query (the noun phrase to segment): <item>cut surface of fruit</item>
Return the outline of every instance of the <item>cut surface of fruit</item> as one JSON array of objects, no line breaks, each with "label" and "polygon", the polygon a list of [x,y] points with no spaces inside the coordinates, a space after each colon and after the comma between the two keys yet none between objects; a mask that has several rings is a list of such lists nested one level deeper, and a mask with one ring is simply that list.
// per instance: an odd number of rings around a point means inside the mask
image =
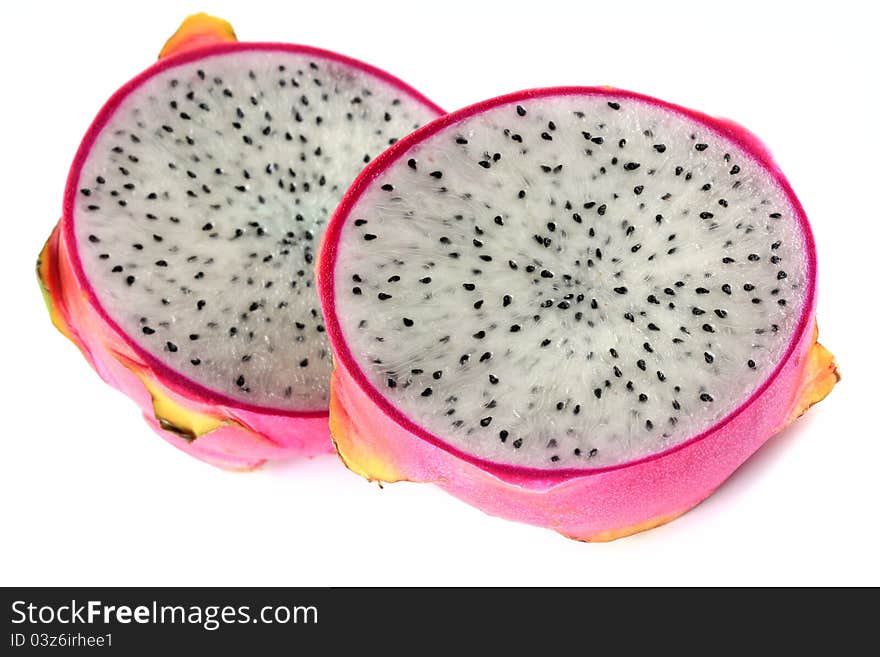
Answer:
[{"label": "cut surface of fruit", "polygon": [[459,449],[489,460],[541,467],[579,467],[613,465],[668,448],[705,430],[742,403],[771,374],[789,345],[804,310],[810,265],[798,213],[772,176],[727,137],[669,109],[632,98],[601,94],[561,96],[507,103],[456,122],[420,142],[387,166],[352,208],[339,240],[335,299],[342,334],[368,380],[395,409]]},{"label": "cut surface of fruit", "polygon": [[[337,364],[331,419],[338,450],[356,472],[393,472],[395,479],[433,480],[489,511],[552,527],[577,538],[613,536],[678,515],[707,495],[796,411],[808,354],[814,347],[815,253],[804,211],[759,140],[736,125],[638,94],[607,88],[560,88],[520,92],[446,115],[392,147],[359,177],[332,219],[319,262],[319,288]],[[532,486],[568,489],[558,508],[532,497],[510,502]],[[599,518],[572,506],[572,485],[590,492],[583,506],[614,496]],[[632,506],[632,476],[644,466],[641,510]],[[824,359],[822,397],[837,378],[831,357]],[[696,467],[693,455],[721,450],[730,452]],[[688,462],[688,477],[676,472],[671,461]],[[656,484],[661,471],[669,478],[670,491]],[[626,495],[615,489],[627,478]]]},{"label": "cut surface of fruit", "polygon": [[76,255],[100,307],[143,350],[175,372],[235,401],[288,409],[317,410],[327,408],[330,359],[312,278],[314,249],[334,206],[364,164],[400,137],[434,116],[434,112],[382,79],[321,54],[281,46],[255,47],[232,45],[155,72],[128,91],[100,121],[72,175],[68,201]]},{"label": "cut surface of fruit", "polygon": [[[231,468],[255,464],[265,458],[327,451],[330,447],[326,424],[331,363],[313,279],[315,251],[326,222],[351,181],[367,162],[402,136],[442,113],[430,100],[389,74],[345,56],[305,46],[273,43],[237,43],[231,25],[219,19],[198,14],[187,19],[163,50],[163,59],[120,89],[101,110],[82,142],[68,178],[62,220],[43,252],[38,272],[53,318],[107,381],[139,400],[149,420],[173,443],[214,462],[227,460]],[[192,427],[209,427],[225,436],[220,458],[200,453],[210,442]],[[160,416],[158,408],[174,408],[177,422]]]}]

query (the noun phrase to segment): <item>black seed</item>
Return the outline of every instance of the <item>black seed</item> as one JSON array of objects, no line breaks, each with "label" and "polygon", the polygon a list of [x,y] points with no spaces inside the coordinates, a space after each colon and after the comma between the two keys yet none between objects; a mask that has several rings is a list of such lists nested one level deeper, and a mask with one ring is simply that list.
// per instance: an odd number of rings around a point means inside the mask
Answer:
[{"label": "black seed", "polygon": [[516,110],[517,114],[521,117],[526,115],[526,110],[521,105],[517,105]]},{"label": "black seed", "polygon": [[712,396],[708,393],[705,393],[705,392],[700,394],[700,400],[704,402],[710,402],[714,400]]},{"label": "black seed", "polygon": [[402,319],[403,323],[406,327],[412,327],[414,324],[413,320],[409,318],[405,317]]},{"label": "black seed", "polygon": [[640,167],[640,163],[634,162],[629,162],[625,164],[624,165],[624,169],[628,171],[632,171],[637,169]]}]

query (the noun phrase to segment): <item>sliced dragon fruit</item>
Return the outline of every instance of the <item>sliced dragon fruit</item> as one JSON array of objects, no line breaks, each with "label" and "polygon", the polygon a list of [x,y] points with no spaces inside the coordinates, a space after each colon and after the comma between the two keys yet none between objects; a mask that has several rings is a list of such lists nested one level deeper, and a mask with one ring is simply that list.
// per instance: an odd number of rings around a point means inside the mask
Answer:
[{"label": "sliced dragon fruit", "polygon": [[138,402],[148,422],[174,445],[206,461],[232,469],[253,467],[268,459],[333,451],[327,428],[330,356],[313,281],[313,259],[318,239],[338,200],[365,163],[399,138],[442,112],[437,106],[399,80],[372,67],[337,54],[303,46],[266,43],[239,43],[227,22],[202,14],[188,18],[162,51],[159,62],[120,89],[100,111],[76,155],[65,192],[63,216],[40,256],[37,272],[55,325],[77,345],[102,378]]},{"label": "sliced dragon fruit", "polygon": [[815,341],[816,259],[807,217],[785,178],[757,139],[735,124],[634,93],[608,88],[557,88],[522,92],[484,102],[440,118],[388,149],[359,176],[332,218],[319,258],[318,285],[335,359],[330,420],[337,451],[352,470],[374,481],[430,481],[489,513],[550,528],[583,541],[609,540],[666,523],[703,500],[765,441],[826,395],[838,378],[833,356]]}]

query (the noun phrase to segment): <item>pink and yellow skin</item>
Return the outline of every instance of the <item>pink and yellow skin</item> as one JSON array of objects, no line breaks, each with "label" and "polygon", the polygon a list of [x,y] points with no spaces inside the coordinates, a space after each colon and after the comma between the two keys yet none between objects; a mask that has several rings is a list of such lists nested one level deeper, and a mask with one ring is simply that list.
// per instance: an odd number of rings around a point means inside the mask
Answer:
[{"label": "pink and yellow skin", "polygon": [[311,52],[361,68],[395,85],[440,112],[439,108],[402,82],[379,70],[339,55],[306,47],[280,44],[237,44],[234,31],[227,21],[203,14],[188,17],[161,51],[159,62],[120,89],[102,109],[81,145],[70,174],[63,215],[39,257],[37,274],[53,324],[77,346],[91,365],[105,381],[136,401],[148,423],[164,438],[178,448],[202,460],[225,469],[244,470],[256,467],[268,460],[311,456],[334,452],[328,429],[328,411],[288,411],[249,405],[228,399],[189,380],[170,369],[132,342],[103,311],[82,271],[76,251],[72,217],[71,189],[75,189],[79,169],[101,127],[130,90],[161,70],[201,57],[208,52],[225,52],[237,49],[285,49],[295,52]]},{"label": "pink and yellow skin", "polygon": [[327,413],[279,414],[270,410],[243,408],[232,403],[224,405],[208,392],[202,393],[189,382],[156,367],[116,329],[93,303],[74,272],[64,230],[59,225],[53,231],[38,260],[38,276],[54,326],[75,344],[103,380],[131,398],[139,405],[148,424],[173,445],[202,460],[225,469],[242,470],[257,467],[267,460],[332,452],[332,445],[327,434]]},{"label": "pink and yellow skin", "polygon": [[[764,443],[828,394],[839,378],[834,358],[816,339],[816,264],[813,238],[802,207],[767,150],[755,136],[730,121],[716,119],[645,96],[606,87],[537,89],[491,100],[442,117],[399,142],[381,156],[352,186],[327,228],[318,266],[319,290],[335,359],[330,408],[330,429],[337,452],[351,470],[372,481],[391,482],[403,480],[434,483],[460,499],[492,515],[553,529],[568,537],[584,541],[610,541],[667,523],[703,501]],[[367,379],[348,348],[336,315],[334,293],[335,248],[348,214],[377,171],[393,162],[415,143],[468,116],[511,101],[567,93],[595,93],[648,100],[695,119],[739,144],[770,172],[790,198],[805,235],[810,286],[801,319],[785,355],[774,373],[737,409],[712,428],[667,451],[621,465],[597,469],[540,470],[488,462],[459,451],[423,429],[395,409]]]}]

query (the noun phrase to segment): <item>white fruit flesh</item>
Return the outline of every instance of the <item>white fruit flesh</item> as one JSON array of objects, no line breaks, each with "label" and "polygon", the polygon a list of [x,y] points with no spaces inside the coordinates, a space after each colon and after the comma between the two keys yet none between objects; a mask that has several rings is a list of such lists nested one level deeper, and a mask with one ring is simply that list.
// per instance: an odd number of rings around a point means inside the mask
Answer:
[{"label": "white fruit flesh", "polygon": [[234,400],[283,409],[314,410],[326,408],[329,395],[330,356],[313,281],[313,259],[323,228],[343,193],[365,163],[396,140],[436,115],[433,110],[384,80],[347,65],[312,54],[257,50],[216,55],[158,72],[124,98],[93,143],[77,181],[73,216],[76,245],[83,269],[101,307],[139,346],[188,379]]},{"label": "white fruit flesh", "polygon": [[503,104],[460,120],[411,146],[377,176],[351,208],[341,234],[334,275],[336,315],[355,362],[391,407],[440,440],[479,459],[538,468],[589,468],[619,464],[669,448],[707,430],[745,401],[775,370],[802,316],[808,270],[804,235],[790,202],[774,177],[735,142],[692,118],[639,99],[601,95],[560,95]]}]

